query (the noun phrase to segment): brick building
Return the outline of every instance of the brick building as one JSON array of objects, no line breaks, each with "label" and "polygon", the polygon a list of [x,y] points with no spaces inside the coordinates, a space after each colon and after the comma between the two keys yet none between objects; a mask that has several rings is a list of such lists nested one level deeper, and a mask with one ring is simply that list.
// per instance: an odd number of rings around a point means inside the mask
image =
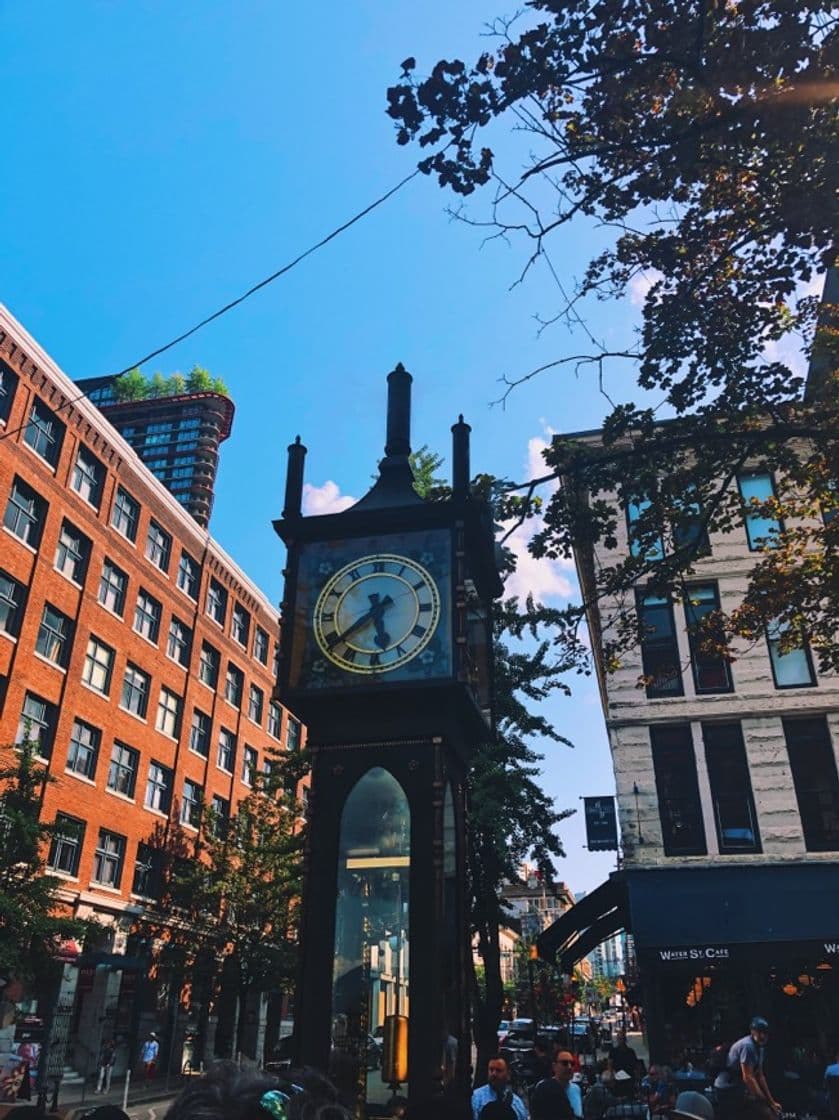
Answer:
[{"label": "brick building", "polygon": [[93,917],[105,928],[99,967],[65,966],[59,1010],[66,1017],[67,1061],[83,1072],[94,1061],[103,1030],[116,1030],[126,1043],[118,1059],[123,1064],[142,1030],[168,1028],[153,995],[138,1009],[134,991],[139,983],[131,933],[155,889],[156,854],[152,838],[177,825],[193,836],[202,803],[228,815],[251,789],[252,775],[266,764],[268,752],[300,746],[302,726],[272,699],[279,632],[278,613],[266,597],[143,464],[135,452],[19,324],[0,306],[0,741],[4,753],[29,730],[53,781],[43,789],[43,818],[69,826],[51,845],[47,863],[62,882],[61,899],[78,917]]}]

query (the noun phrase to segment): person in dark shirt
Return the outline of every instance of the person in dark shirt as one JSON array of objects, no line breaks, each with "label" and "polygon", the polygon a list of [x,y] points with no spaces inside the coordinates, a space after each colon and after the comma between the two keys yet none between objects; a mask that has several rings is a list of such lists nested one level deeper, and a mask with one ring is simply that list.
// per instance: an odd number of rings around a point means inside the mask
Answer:
[{"label": "person in dark shirt", "polygon": [[620,1073],[628,1076],[615,1079],[614,1092],[620,1096],[631,1096],[634,1086],[638,1060],[634,1050],[628,1045],[625,1031],[618,1031],[616,1045],[610,1048],[608,1056],[609,1069],[614,1076]]},{"label": "person in dark shirt", "polygon": [[569,1051],[556,1051],[552,1065],[553,1073],[551,1077],[542,1080],[534,1089],[530,1097],[531,1113],[531,1120],[574,1120],[577,1114],[572,1104],[569,1088],[573,1078],[573,1059]]}]

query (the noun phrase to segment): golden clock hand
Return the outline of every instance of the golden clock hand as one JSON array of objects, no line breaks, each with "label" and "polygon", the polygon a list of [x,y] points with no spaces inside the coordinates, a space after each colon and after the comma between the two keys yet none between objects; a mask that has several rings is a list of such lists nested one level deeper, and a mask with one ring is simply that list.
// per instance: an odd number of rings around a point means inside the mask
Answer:
[{"label": "golden clock hand", "polygon": [[347,639],[351,635],[372,621],[380,619],[385,610],[394,602],[388,594],[383,600],[372,603],[370,609],[353,622],[349,627],[340,633],[333,636],[328,642],[330,649]]}]

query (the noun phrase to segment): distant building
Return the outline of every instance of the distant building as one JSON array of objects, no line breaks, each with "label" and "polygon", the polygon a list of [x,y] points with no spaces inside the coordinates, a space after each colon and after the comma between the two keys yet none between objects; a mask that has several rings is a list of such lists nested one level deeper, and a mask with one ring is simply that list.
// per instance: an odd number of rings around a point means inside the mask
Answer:
[{"label": "distant building", "polygon": [[526,940],[532,940],[574,905],[574,896],[564,882],[557,881],[552,885],[547,884],[535,867],[525,864],[522,868],[522,878],[502,887],[502,898],[510,906],[513,916],[519,921],[522,937]]},{"label": "distant building", "polygon": [[220,444],[230,435],[234,411],[233,403],[227,394],[206,390],[177,392],[158,396],[149,395],[140,399],[123,399],[118,392],[116,377],[79,379],[76,384],[100,410],[110,423],[134,449],[145,464],[202,527],[207,527],[212,510]]}]

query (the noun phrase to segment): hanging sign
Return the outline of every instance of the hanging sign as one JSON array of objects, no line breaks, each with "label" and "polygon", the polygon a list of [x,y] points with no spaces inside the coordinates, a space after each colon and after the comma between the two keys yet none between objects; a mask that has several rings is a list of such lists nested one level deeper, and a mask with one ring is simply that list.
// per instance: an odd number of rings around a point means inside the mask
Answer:
[{"label": "hanging sign", "polygon": [[590,851],[596,851],[617,850],[618,846],[617,824],[614,800],[612,796],[583,798],[587,838],[587,846]]}]

